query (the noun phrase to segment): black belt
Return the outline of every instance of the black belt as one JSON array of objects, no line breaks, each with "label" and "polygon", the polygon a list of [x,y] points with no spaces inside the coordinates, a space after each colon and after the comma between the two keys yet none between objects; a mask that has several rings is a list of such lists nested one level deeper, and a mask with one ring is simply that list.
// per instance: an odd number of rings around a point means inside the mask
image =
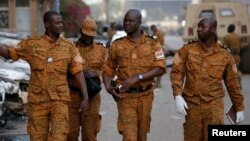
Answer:
[{"label": "black belt", "polygon": [[128,93],[140,93],[150,90],[153,86],[154,85],[150,85],[146,86],[146,87],[144,90],[142,86],[130,88],[125,92]]}]

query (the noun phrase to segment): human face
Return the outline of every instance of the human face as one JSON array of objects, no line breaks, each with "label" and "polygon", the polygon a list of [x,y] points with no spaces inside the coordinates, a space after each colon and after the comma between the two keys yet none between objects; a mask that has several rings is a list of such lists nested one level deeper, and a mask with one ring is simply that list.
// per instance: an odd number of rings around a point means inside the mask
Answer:
[{"label": "human face", "polygon": [[52,33],[57,34],[61,34],[63,30],[63,21],[61,15],[52,15],[49,22],[48,23],[48,31],[49,29]]},{"label": "human face", "polygon": [[93,36],[89,36],[81,33],[81,37],[79,38],[79,42],[82,44],[86,45],[90,45],[93,44],[94,38]]},{"label": "human face", "polygon": [[215,34],[212,32],[212,27],[211,22],[207,19],[205,18],[201,20],[198,24],[197,34],[199,39],[202,41],[206,41],[207,40],[212,36]]},{"label": "human face", "polygon": [[127,34],[131,34],[137,32],[140,28],[140,22],[138,18],[135,13],[131,12],[129,12],[125,15],[124,19],[123,24],[124,29]]}]

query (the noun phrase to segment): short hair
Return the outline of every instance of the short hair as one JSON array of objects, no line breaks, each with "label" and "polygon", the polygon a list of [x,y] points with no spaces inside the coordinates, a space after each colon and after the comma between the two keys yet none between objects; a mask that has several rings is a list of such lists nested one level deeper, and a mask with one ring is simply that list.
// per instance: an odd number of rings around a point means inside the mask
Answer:
[{"label": "short hair", "polygon": [[235,25],[234,24],[230,24],[228,27],[228,32],[234,32],[235,28]]},{"label": "short hair", "polygon": [[142,21],[142,17],[141,12],[137,9],[130,9],[130,11],[129,9],[127,13],[131,12],[135,14],[136,15],[139,22],[141,23]]},{"label": "short hair", "polygon": [[157,28],[156,25],[153,24],[153,26],[152,24],[150,28],[152,28],[150,29]]},{"label": "short hair", "polygon": [[48,11],[44,14],[43,19],[44,23],[48,22],[53,15],[60,15],[58,12],[54,11]]}]

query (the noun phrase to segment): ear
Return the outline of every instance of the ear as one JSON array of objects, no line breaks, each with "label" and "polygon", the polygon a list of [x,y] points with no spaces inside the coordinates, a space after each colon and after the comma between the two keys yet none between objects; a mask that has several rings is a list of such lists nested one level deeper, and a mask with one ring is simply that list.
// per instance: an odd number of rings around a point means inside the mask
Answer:
[{"label": "ear", "polygon": [[211,27],[211,31],[212,33],[216,33],[216,27]]},{"label": "ear", "polygon": [[45,24],[46,29],[47,28],[51,25],[47,22]]}]

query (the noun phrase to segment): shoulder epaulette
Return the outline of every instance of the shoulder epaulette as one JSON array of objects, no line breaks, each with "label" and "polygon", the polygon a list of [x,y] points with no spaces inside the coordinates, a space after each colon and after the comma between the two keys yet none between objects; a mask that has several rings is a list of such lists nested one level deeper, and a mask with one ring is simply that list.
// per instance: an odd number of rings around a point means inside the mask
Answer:
[{"label": "shoulder epaulette", "polygon": [[27,39],[30,40],[37,40],[41,38],[43,36],[33,35],[32,36],[28,36]]},{"label": "shoulder epaulette", "polygon": [[62,37],[61,36],[62,41],[63,41],[69,44],[74,46],[75,44],[74,45],[73,41],[68,40],[70,39],[66,39]]},{"label": "shoulder epaulette", "polygon": [[103,46],[105,47],[107,46],[103,43],[101,42],[97,42],[95,43]]},{"label": "shoulder epaulette", "polygon": [[156,36],[147,34],[145,35],[155,40],[159,37]]},{"label": "shoulder epaulette", "polygon": [[230,53],[231,52],[230,49],[223,44],[218,40],[219,41],[217,41],[220,46],[221,47],[225,49]]},{"label": "shoulder epaulette", "polygon": [[185,46],[189,44],[194,43],[198,41],[197,39],[193,39],[195,40],[190,40],[184,43],[184,47]]}]

